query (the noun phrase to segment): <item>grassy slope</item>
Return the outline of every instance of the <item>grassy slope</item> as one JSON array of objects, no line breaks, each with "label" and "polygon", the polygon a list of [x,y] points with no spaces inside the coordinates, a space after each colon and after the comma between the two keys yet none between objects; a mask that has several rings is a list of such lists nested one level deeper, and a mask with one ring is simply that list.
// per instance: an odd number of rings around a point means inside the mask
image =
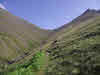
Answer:
[{"label": "grassy slope", "polygon": [[[67,28],[63,29],[63,31],[58,32],[57,36],[58,35],[60,34],[60,36],[55,39],[58,41],[54,41],[49,47],[47,51],[47,52],[51,53],[49,54],[50,58],[51,63],[50,61],[49,63],[47,75],[69,75],[77,73],[76,74],[76,75],[79,74],[86,75],[86,72],[89,75],[91,75],[92,72],[93,75],[96,73],[92,71],[95,71],[96,66],[97,68],[96,64],[100,64],[99,58],[100,58],[99,54],[100,46],[100,18],[98,15],[98,17],[90,19],[84,22],[74,26],[70,26]],[[89,68],[90,68],[93,67],[90,71],[89,72]],[[88,56],[89,59],[90,57],[90,59],[86,60]],[[88,69],[84,69],[84,65],[86,68]],[[95,63],[92,64],[90,63],[93,62]],[[93,60],[93,61],[91,59],[90,61],[91,57]],[[95,66],[94,68],[93,66],[94,64]],[[92,65],[91,66],[88,66],[88,65]],[[87,65],[86,67],[86,63]]]},{"label": "grassy slope", "polygon": [[47,35],[49,35],[51,31],[40,29],[40,28],[35,26],[35,25],[28,22],[20,18],[15,16],[8,12],[2,9],[0,9],[0,45],[1,43],[0,48],[0,57],[1,59],[5,59],[6,61],[11,60],[30,51],[43,45],[44,44],[46,39],[48,39],[49,36]]}]

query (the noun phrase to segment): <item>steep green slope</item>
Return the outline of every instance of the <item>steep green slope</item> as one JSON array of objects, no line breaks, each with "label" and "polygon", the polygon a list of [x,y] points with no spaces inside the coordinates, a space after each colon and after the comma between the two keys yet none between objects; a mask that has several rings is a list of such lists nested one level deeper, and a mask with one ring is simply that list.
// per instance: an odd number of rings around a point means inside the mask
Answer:
[{"label": "steep green slope", "polygon": [[[100,75],[100,59],[99,61],[100,57],[100,16],[96,16],[91,18],[84,21],[83,21],[79,23],[72,24],[69,26],[64,28],[60,28],[62,29],[57,31],[59,32],[57,33],[55,41],[50,44],[47,50],[47,51],[49,54],[50,59],[49,62],[48,69],[46,73],[46,75]],[[61,36],[58,36],[59,35]]]}]

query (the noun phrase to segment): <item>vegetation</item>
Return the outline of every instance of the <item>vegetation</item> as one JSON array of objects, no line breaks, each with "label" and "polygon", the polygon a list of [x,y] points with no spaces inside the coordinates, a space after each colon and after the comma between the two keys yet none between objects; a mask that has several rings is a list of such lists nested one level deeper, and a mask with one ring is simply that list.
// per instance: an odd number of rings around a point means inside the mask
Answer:
[{"label": "vegetation", "polygon": [[68,32],[65,33],[57,39],[51,44],[47,50],[48,54],[49,52],[50,61],[48,66],[48,70],[46,71],[46,75],[100,75],[100,59],[99,61],[100,55],[99,56],[100,52],[100,25],[99,20],[97,21],[96,19],[96,23],[94,22],[86,24],[81,25],[81,27],[78,26],[78,25],[74,28]]},{"label": "vegetation", "polygon": [[45,59],[45,55],[44,52],[37,52],[32,58],[30,61],[26,62],[23,64],[17,64],[16,68],[17,69],[12,72],[8,72],[4,74],[6,75],[35,75],[44,67],[45,61],[42,61]]}]

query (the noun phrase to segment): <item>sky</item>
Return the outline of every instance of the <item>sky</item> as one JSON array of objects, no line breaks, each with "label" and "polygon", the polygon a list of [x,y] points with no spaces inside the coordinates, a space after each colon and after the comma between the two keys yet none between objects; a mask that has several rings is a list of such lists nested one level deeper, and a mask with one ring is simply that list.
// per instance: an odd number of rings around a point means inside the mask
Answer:
[{"label": "sky", "polygon": [[99,9],[100,7],[100,0],[0,0],[0,7],[6,10],[7,10],[13,14],[22,18],[42,28],[47,29],[54,29],[60,27],[65,24],[69,22],[78,16],[82,14],[85,10],[89,8],[92,9]]}]

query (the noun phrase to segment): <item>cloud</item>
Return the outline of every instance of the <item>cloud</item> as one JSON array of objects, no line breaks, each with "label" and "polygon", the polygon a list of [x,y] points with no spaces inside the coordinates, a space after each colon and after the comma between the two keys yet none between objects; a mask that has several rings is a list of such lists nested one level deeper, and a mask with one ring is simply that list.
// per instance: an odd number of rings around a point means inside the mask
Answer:
[{"label": "cloud", "polygon": [[4,5],[0,3],[0,8],[5,9],[6,9]]}]

